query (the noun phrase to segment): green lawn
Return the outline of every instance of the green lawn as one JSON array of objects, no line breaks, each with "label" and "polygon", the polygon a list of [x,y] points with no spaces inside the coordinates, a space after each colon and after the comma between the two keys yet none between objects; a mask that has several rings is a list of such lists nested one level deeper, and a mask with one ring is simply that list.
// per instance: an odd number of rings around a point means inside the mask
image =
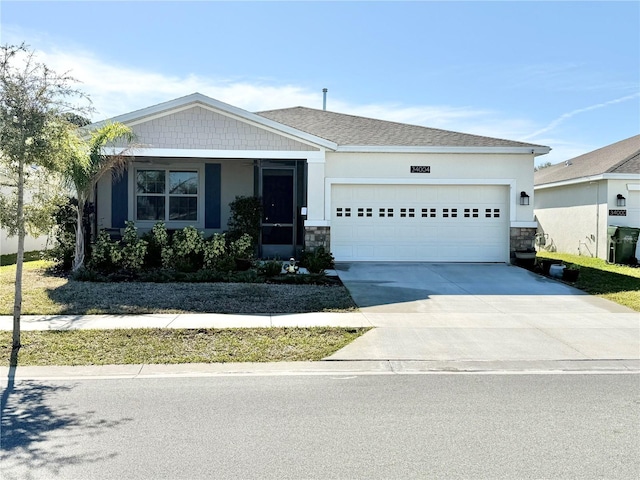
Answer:
[{"label": "green lawn", "polygon": [[[18,353],[17,365],[94,365],[119,364],[310,361],[319,360],[337,351],[368,330],[353,328],[255,328],[247,329],[144,329],[57,331],[22,331],[22,346]],[[227,313],[297,313],[317,311],[348,311],[356,308],[348,292],[342,285],[295,285],[196,283],[96,283],[75,281],[50,273],[51,262],[39,260],[39,255],[34,254],[24,263],[23,282],[23,314],[95,314],[102,313],[123,314],[204,312]],[[0,314],[11,315],[14,295],[15,267],[10,258],[2,257],[7,266],[0,266]],[[11,331],[0,332],[0,354],[8,366],[11,352]]]},{"label": "green lawn", "polygon": [[[278,314],[335,311],[353,311],[355,306],[346,288],[341,285],[305,285],[218,283],[147,283],[139,282],[99,283],[75,281],[49,273],[50,262],[39,260],[24,263],[23,276],[23,314],[130,314],[157,313],[199,313]],[[15,265],[0,267],[0,314],[8,315],[12,313],[15,279]]]},{"label": "green lawn", "polygon": [[538,252],[537,259],[544,258],[561,260],[568,265],[579,265],[580,273],[575,287],[593,295],[601,297],[629,307],[640,312],[640,268],[630,266],[609,264],[603,260],[589,257],[566,254],[546,252]]},{"label": "green lawn", "polygon": [[[84,365],[139,364],[215,363],[240,362],[318,361],[345,346],[368,330],[367,328],[262,328],[240,329],[131,329],[109,330],[43,331],[26,331],[21,334],[22,346],[18,354],[17,365]],[[4,365],[8,366],[11,353],[11,332],[0,332],[0,352]]]}]

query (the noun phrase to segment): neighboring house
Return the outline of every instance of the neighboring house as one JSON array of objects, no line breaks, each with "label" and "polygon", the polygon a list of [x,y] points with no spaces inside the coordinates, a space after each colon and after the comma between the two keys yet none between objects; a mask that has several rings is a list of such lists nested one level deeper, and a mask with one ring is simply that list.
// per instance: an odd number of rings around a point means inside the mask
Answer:
[{"label": "neighboring house", "polygon": [[[13,254],[17,253],[18,248],[18,236],[8,236],[8,232],[0,222],[0,255]],[[30,235],[25,235],[24,252],[32,251],[43,250],[49,246],[49,237],[45,235],[34,237]],[[7,179],[0,172],[0,195],[6,196],[10,195],[15,188],[7,185]],[[28,203],[31,199],[31,192],[27,189],[25,192],[25,203]]]},{"label": "neighboring house", "polygon": [[264,213],[259,250],[263,257],[289,258],[303,248],[328,247],[338,261],[420,261],[509,262],[512,251],[532,244],[536,229],[532,205],[520,205],[521,191],[533,196],[533,157],[548,153],[549,147],[347,115],[301,107],[252,113],[196,93],[188,96],[110,119],[131,126],[140,145],[125,175],[117,179],[103,178],[97,185],[96,217],[99,228],[122,228],[127,220],[133,220],[142,231],[163,220],[171,230],[193,225],[208,234],[225,231],[229,215],[229,204],[237,195],[262,197]]},{"label": "neighboring house", "polygon": [[[13,254],[17,253],[18,248],[18,237],[16,236],[9,237],[7,231],[4,227],[0,226],[0,255]],[[49,237],[45,235],[37,237],[26,235],[25,238],[25,245],[24,252],[33,251],[37,251],[44,250],[50,246],[48,242],[49,241]]]},{"label": "neighboring house", "polygon": [[608,259],[608,226],[640,227],[640,134],[555,165],[540,170],[535,173],[535,213],[539,226],[539,239],[543,239],[544,248],[555,251]]}]

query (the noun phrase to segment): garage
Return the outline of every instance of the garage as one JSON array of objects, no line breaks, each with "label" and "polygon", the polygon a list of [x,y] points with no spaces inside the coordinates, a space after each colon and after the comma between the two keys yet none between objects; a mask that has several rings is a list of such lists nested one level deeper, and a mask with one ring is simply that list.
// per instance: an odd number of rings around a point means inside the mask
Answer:
[{"label": "garage", "polygon": [[505,262],[508,258],[509,232],[508,187],[501,185],[409,185],[333,184],[332,188],[331,225],[331,249],[337,261],[432,261],[455,262]]}]

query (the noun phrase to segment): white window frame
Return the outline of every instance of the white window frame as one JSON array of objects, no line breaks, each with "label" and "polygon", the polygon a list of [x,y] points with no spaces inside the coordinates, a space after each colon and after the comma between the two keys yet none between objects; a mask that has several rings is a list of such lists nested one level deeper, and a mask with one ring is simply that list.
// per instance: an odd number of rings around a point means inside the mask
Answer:
[{"label": "white window frame", "polygon": [[[137,226],[141,228],[152,228],[157,222],[164,222],[167,229],[181,229],[187,226],[191,225],[199,229],[204,229],[205,177],[204,165],[191,163],[167,164],[139,163],[134,165],[133,171],[129,176],[129,190],[132,194],[132,199],[129,203],[129,218],[133,218]],[[169,203],[171,196],[184,196],[182,195],[170,195],[168,188],[163,195],[166,199],[165,204],[165,220],[137,220],[137,198],[138,196],[136,182],[138,172],[145,170],[161,170],[165,171],[165,181],[168,186],[169,176],[170,172],[181,172],[185,171],[198,173],[198,194],[194,195],[197,199],[197,219],[188,221],[168,220],[169,208]]]}]

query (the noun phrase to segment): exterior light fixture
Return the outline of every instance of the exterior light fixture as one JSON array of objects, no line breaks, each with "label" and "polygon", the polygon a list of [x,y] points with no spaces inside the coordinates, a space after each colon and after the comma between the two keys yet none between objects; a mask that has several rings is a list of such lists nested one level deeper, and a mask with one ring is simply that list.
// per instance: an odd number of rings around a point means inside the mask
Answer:
[{"label": "exterior light fixture", "polygon": [[529,205],[530,203],[530,199],[529,195],[525,192],[523,190],[520,194],[520,205]]},{"label": "exterior light fixture", "polygon": [[618,194],[617,197],[616,204],[618,207],[622,207],[626,206],[626,199],[622,194]]}]

